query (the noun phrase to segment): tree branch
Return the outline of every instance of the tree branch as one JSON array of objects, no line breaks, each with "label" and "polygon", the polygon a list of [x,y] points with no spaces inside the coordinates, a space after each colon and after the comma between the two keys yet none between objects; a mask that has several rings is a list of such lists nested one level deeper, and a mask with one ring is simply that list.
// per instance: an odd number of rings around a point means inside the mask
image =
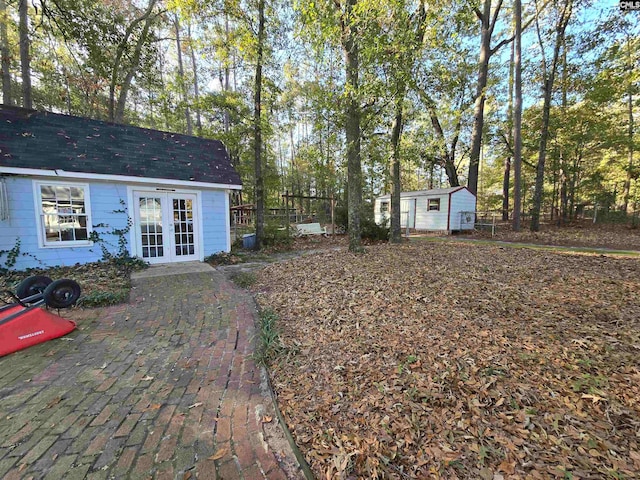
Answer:
[{"label": "tree branch", "polygon": [[502,4],[503,0],[499,0],[498,4],[495,8],[493,16],[490,23],[489,27],[491,34],[493,33],[497,20]]}]

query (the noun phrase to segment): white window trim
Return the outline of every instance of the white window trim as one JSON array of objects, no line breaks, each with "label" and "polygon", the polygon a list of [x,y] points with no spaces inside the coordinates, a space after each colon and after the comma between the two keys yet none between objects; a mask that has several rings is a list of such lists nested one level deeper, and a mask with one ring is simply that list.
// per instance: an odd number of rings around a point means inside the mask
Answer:
[{"label": "white window trim", "polygon": [[42,204],[41,191],[40,187],[44,185],[65,186],[83,188],[85,195],[85,207],[87,218],[87,235],[90,239],[93,231],[92,226],[92,217],[90,201],[90,189],[89,184],[83,183],[39,180],[33,180],[33,190],[35,211],[36,225],[39,248],[58,248],[81,247],[88,247],[93,246],[93,242],[89,240],[63,241],[57,242],[47,242],[44,232],[44,226],[42,222]]}]

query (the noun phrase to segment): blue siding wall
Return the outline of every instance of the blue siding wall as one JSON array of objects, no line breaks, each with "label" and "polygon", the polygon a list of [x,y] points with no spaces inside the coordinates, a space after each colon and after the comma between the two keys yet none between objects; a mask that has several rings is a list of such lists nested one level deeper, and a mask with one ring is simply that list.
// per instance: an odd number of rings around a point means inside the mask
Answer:
[{"label": "blue siding wall", "polygon": [[[29,255],[21,255],[13,269],[20,270],[27,268],[92,262],[102,259],[102,251],[99,245],[70,247],[40,248],[38,241],[32,179],[21,177],[6,177],[6,183],[8,192],[10,220],[0,221],[0,250],[10,250],[16,243],[16,239],[20,238],[20,251]],[[118,249],[118,237],[107,233],[114,228],[121,229],[126,228],[128,216],[126,212],[117,212],[117,210],[126,210],[127,188],[123,184],[89,183],[89,189],[91,208],[91,225],[106,224],[108,228],[94,228],[104,242],[101,243],[112,253],[116,253]],[[5,266],[6,256],[0,256],[0,266]],[[125,206],[120,204],[120,200],[125,201]],[[70,181],[68,183],[84,183]],[[128,234],[125,238],[128,243]]]},{"label": "blue siding wall", "polygon": [[227,250],[227,235],[226,224],[228,217],[228,213],[225,207],[225,198],[228,194],[224,191],[202,191],[202,197],[203,235],[204,243],[202,251],[205,256],[215,253]]}]

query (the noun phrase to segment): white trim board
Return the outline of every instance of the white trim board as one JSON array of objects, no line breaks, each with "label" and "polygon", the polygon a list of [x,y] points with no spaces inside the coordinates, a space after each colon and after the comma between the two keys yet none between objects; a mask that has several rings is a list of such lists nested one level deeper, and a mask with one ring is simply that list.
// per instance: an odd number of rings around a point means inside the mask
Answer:
[{"label": "white trim board", "polygon": [[242,190],[242,185],[234,185],[215,183],[189,181],[158,178],[103,174],[77,172],[73,172],[62,170],[50,170],[26,168],[0,166],[0,173],[35,176],[46,177],[52,177],[62,179],[75,179],[118,182],[145,185],[158,185],[174,187],[180,187],[210,189],[219,189]]},{"label": "white trim board", "polygon": [[[156,189],[149,186],[135,186],[129,185],[127,188],[127,213],[133,224],[129,232],[129,241],[130,251],[132,256],[142,258],[147,262],[150,258],[143,258],[142,252],[138,250],[136,225],[135,220],[136,215],[135,192],[152,194],[156,193],[167,194],[185,194],[195,196],[194,209],[194,215],[198,218],[197,227],[197,232],[194,232],[199,243],[198,248],[198,257],[200,261],[204,261],[204,218],[202,206],[202,192],[198,190],[176,189],[168,192],[160,187]],[[150,261],[150,263],[180,263],[179,259],[172,262],[156,262]]]}]

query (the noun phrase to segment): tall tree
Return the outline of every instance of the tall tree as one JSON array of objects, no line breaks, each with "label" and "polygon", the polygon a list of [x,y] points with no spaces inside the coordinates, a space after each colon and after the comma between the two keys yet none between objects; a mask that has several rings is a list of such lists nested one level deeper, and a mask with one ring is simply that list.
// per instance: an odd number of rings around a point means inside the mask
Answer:
[{"label": "tall tree", "polygon": [[549,136],[549,124],[552,96],[561,48],[565,39],[565,33],[573,11],[573,0],[561,0],[560,5],[554,5],[554,10],[557,15],[551,31],[555,32],[552,59],[548,62],[546,58],[540,24],[540,10],[536,11],[536,28],[541,49],[543,86],[543,101],[541,127],[535,185],[530,228],[534,232],[539,231],[540,225],[540,216],[543,194],[545,163],[547,152],[547,144]]},{"label": "tall tree", "polygon": [[262,108],[262,79],[263,57],[265,42],[265,0],[258,0],[258,24],[255,79],[254,88],[254,148],[255,162],[254,166],[255,184],[256,222],[256,249],[260,249],[264,235],[264,209],[265,205],[264,192],[264,183],[262,159],[262,120],[261,116]]},{"label": "tall tree", "polygon": [[347,157],[348,221],[349,251],[357,252],[362,249],[360,216],[361,212],[362,194],[361,139],[361,110],[359,90],[359,66],[360,39],[358,34],[359,22],[357,11],[358,0],[346,0],[340,12],[341,42],[345,59],[346,91],[346,112],[345,125]]},{"label": "tall tree", "polygon": [[194,108],[196,117],[196,129],[198,135],[202,135],[202,125],[200,99],[199,77],[194,44],[194,40],[192,33],[191,22],[188,22],[187,26],[188,30],[187,30],[189,42],[188,43],[193,75],[194,97],[195,104]]},{"label": "tall tree", "polygon": [[416,61],[418,60],[420,49],[424,35],[424,25],[426,14],[425,1],[421,0],[416,11],[410,14],[408,12],[408,5],[401,1],[394,5],[393,16],[396,20],[395,25],[390,30],[392,40],[389,51],[394,53],[390,57],[390,76],[395,97],[394,102],[394,111],[391,135],[391,166],[390,170],[392,182],[391,207],[391,241],[398,244],[401,240],[401,187],[400,164],[400,145],[403,127],[404,108],[405,98]]},{"label": "tall tree", "polygon": [[183,61],[181,33],[179,17],[177,12],[174,13],[173,21],[176,43],[176,47],[178,63],[178,81],[184,106],[184,112],[186,124],[186,130],[188,135],[192,135],[193,131],[191,119],[187,86],[185,79],[184,65]]},{"label": "tall tree", "polygon": [[628,213],[629,202],[631,193],[631,182],[634,177],[634,152],[635,148],[634,135],[634,120],[633,97],[635,89],[634,77],[638,76],[636,71],[634,75],[634,65],[637,61],[634,58],[634,43],[637,47],[638,42],[633,42],[630,34],[625,31],[625,61],[626,79],[627,115],[628,124],[627,137],[628,161],[624,185],[623,198],[623,212]]},{"label": "tall tree", "polygon": [[493,7],[492,0],[482,0],[482,11],[475,6],[474,11],[481,24],[480,51],[478,65],[474,112],[474,120],[472,133],[468,179],[468,187],[471,192],[477,193],[480,156],[484,124],[484,110],[486,98],[486,89],[488,84],[489,64],[491,57],[504,45],[511,42],[513,38],[501,40],[495,47],[491,47],[492,36],[497,23],[503,0],[498,0],[497,6]]},{"label": "tall tree", "polygon": [[9,18],[7,14],[6,4],[5,0],[0,0],[0,49],[2,78],[2,85],[3,103],[7,105],[13,105],[13,98],[11,88],[11,52],[8,35],[8,24]]},{"label": "tall tree", "polygon": [[29,28],[28,5],[27,0],[19,0],[19,34],[21,69],[22,85],[23,107],[29,109],[33,108],[32,95],[30,56],[30,43]]},{"label": "tall tree", "polygon": [[513,230],[517,232],[521,229],[521,176],[522,154],[522,63],[521,59],[522,27],[522,15],[521,0],[514,0],[514,20],[515,32],[514,55],[514,99],[513,122],[513,142],[514,146],[513,157],[514,176],[513,213]]},{"label": "tall tree", "polygon": [[[158,15],[153,12],[158,0],[149,0],[146,9],[128,24],[122,37],[117,46],[114,60],[111,69],[111,75],[109,89],[109,121],[124,122],[124,113],[127,98],[131,84],[139,66],[143,48],[149,40],[150,27],[153,21]],[[135,41],[133,52],[128,52],[135,31],[142,23],[142,29]],[[130,60],[128,64],[125,63],[125,56],[129,56]],[[124,78],[121,78],[121,70],[124,70]],[[119,94],[115,94],[119,87]]]}]

